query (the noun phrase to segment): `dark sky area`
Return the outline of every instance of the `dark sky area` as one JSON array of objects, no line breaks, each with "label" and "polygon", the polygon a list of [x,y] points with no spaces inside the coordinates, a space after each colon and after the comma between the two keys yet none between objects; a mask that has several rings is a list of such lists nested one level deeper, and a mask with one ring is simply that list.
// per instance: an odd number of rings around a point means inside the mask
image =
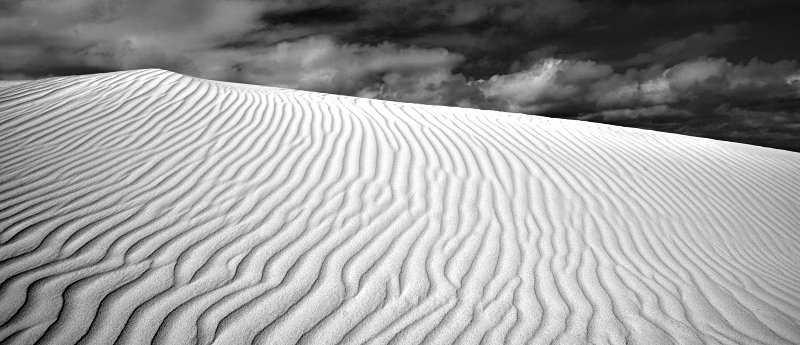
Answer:
[{"label": "dark sky area", "polygon": [[26,79],[156,67],[203,78],[275,86],[398,101],[491,109],[584,120],[693,135],[800,151],[800,19],[800,0],[680,0],[666,1],[644,0],[460,0],[377,0],[373,1],[321,0],[51,0],[0,0],[0,79]]}]

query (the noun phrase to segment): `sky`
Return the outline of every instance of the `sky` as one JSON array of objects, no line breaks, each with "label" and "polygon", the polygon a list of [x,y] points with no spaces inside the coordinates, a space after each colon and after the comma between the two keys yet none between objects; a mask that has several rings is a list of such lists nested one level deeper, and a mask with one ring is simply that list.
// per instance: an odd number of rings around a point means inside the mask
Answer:
[{"label": "sky", "polygon": [[0,80],[27,79],[149,68],[160,68],[202,78],[407,102],[488,109],[598,122],[727,140],[796,151],[800,150],[800,24],[796,24],[800,6],[798,0],[639,0],[382,0],[360,1],[336,0],[0,0]]}]

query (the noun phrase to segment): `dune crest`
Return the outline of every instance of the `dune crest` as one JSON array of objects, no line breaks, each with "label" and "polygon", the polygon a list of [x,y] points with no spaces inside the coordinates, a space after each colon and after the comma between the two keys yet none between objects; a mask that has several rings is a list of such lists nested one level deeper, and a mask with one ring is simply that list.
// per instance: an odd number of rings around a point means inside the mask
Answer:
[{"label": "dune crest", "polygon": [[407,104],[203,80],[160,70],[140,70],[0,84],[0,342],[53,344],[324,344],[430,344],[731,343],[799,344],[800,337],[800,154],[720,141],[574,121],[479,110]]}]

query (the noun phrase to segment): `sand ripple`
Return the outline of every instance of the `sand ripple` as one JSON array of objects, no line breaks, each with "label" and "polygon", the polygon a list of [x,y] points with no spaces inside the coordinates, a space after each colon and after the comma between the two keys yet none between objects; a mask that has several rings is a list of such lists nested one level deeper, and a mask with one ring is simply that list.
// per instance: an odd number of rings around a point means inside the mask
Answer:
[{"label": "sand ripple", "polygon": [[800,154],[733,143],[587,123],[486,111],[386,102],[271,88],[245,87],[196,79],[158,69],[0,84],[0,342],[52,344],[317,344],[632,343],[650,344],[737,343],[799,344],[800,334]]}]

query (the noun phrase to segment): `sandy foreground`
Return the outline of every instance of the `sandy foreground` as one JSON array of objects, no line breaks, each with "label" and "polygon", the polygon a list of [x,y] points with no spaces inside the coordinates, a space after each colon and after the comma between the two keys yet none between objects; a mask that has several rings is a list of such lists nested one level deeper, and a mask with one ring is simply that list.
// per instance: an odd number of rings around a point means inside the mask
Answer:
[{"label": "sandy foreground", "polygon": [[16,344],[295,344],[451,344],[584,344],[800,343],[800,153],[650,131],[508,113],[400,103],[209,81],[160,70],[140,70],[0,84],[0,341]]}]

